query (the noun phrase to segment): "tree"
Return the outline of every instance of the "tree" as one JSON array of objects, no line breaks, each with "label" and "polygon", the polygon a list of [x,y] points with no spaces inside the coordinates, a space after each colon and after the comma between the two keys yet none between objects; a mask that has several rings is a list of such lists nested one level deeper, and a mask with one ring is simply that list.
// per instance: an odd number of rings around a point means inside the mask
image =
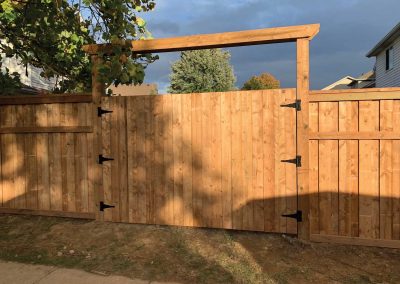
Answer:
[{"label": "tree", "polygon": [[261,75],[252,77],[247,81],[243,84],[242,90],[252,90],[271,89],[276,89],[280,87],[280,81],[275,78],[272,74],[268,73],[262,73]]},{"label": "tree", "polygon": [[91,68],[89,56],[82,51],[82,45],[96,43],[111,43],[115,45],[113,56],[106,56],[104,64],[100,67],[101,78],[106,86],[112,84],[127,84],[143,82],[145,66],[157,58],[147,55],[143,55],[130,58],[130,51],[125,48],[126,40],[150,37],[145,21],[138,16],[139,12],[152,10],[155,6],[154,0],[0,0],[0,52],[9,57],[14,56],[26,65],[30,64],[43,70],[41,75],[46,78],[57,77],[61,86],[58,91],[90,90],[91,82]]},{"label": "tree", "polygon": [[228,91],[234,89],[236,80],[233,69],[229,62],[230,58],[230,53],[219,49],[205,49],[207,50],[186,51],[182,52],[179,60],[172,64],[172,72],[170,76],[170,86],[168,90],[171,93],[187,93],[210,92]]},{"label": "tree", "polygon": [[[19,74],[15,72],[10,74],[9,70],[6,67],[5,70],[0,70],[0,83],[1,89],[0,93],[6,95],[15,93],[18,89],[22,88],[23,86],[20,79],[20,74]],[[1,65],[0,63],[0,67],[1,69]]]}]

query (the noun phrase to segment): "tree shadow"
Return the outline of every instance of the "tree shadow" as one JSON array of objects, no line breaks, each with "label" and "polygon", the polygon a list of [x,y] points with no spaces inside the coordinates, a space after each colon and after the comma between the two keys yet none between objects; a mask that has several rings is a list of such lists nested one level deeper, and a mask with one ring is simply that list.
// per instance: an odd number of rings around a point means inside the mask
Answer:
[{"label": "tree shadow", "polygon": [[[282,217],[282,214],[293,213],[297,210],[297,196],[293,190],[296,169],[294,165],[283,165],[283,176],[270,175],[272,169],[264,166],[272,160],[279,164],[283,154],[284,145],[271,142],[271,138],[253,128],[258,117],[251,94],[234,92],[223,94],[203,94],[132,97],[103,97],[102,108],[114,111],[102,117],[102,131],[103,155],[115,160],[103,163],[104,202],[116,207],[104,210],[104,221],[229,229],[292,234],[297,234],[297,223],[293,219]],[[98,209],[93,205],[95,188],[90,182],[90,167],[94,167],[94,159],[99,153],[94,153],[89,144],[91,134],[1,134],[2,203],[3,207],[79,212],[91,212]],[[333,189],[308,196],[313,204],[310,215],[312,233],[360,237],[399,239],[400,199],[393,197],[382,197],[348,194],[346,189]],[[81,109],[73,105],[66,104],[51,107],[9,106],[9,110],[2,112],[2,126],[59,125],[91,125],[90,104]],[[260,267],[265,267],[265,255],[260,254],[260,248],[244,238],[237,239]],[[214,269],[232,279],[234,275],[222,265],[213,262]],[[206,256],[194,252],[183,242],[183,249],[190,251],[203,263],[209,262]],[[272,158],[266,149],[271,146],[278,155]],[[372,208],[383,204],[386,211],[376,211]],[[367,205],[367,211],[359,209],[360,202]],[[38,123],[42,117],[41,112],[46,113],[46,120]],[[222,106],[228,106],[229,114],[223,112]],[[32,114],[33,121],[25,121]]]}]

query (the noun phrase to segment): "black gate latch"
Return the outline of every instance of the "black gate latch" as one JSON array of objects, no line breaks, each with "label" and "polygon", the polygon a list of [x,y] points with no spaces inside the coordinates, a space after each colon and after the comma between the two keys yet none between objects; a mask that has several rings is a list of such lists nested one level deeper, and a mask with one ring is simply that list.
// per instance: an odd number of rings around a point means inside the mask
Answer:
[{"label": "black gate latch", "polygon": [[112,158],[108,158],[103,156],[104,155],[99,155],[98,159],[98,163],[101,164],[103,164],[103,162],[107,161],[111,161],[115,160]]},{"label": "black gate latch", "polygon": [[284,214],[280,216],[290,218],[296,219],[297,222],[302,222],[302,211],[299,211],[299,209],[296,213],[290,214]]},{"label": "black gate latch", "polygon": [[115,208],[115,206],[106,204],[102,201],[100,203],[100,211],[104,211],[104,209],[113,208]]},{"label": "black gate latch", "polygon": [[114,111],[109,110],[105,110],[100,107],[98,107],[98,117],[100,117],[104,114],[111,113]]},{"label": "black gate latch", "polygon": [[297,168],[298,167],[301,167],[301,156],[296,156],[296,158],[295,159],[281,160],[281,162],[290,163],[295,164]]},{"label": "black gate latch", "polygon": [[296,100],[294,103],[286,104],[279,105],[282,107],[295,108],[297,112],[298,111],[301,111],[301,100]]}]

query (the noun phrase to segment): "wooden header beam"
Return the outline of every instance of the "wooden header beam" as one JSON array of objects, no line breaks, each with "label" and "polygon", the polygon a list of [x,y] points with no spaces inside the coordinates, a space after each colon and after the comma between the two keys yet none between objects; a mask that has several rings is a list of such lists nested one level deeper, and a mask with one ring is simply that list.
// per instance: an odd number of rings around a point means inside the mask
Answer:
[{"label": "wooden header beam", "polygon": [[[306,25],[283,27],[270,28],[254,30],[208,34],[185,36],[170,38],[146,40],[127,41],[127,48],[130,48],[134,54],[155,53],[179,51],[204,49],[255,45],[290,42],[295,42],[299,39],[311,39],[319,32],[320,26],[319,24]],[[90,54],[96,54],[100,52],[112,52],[112,45],[108,44],[98,45],[94,44],[84,46],[83,50]]]}]

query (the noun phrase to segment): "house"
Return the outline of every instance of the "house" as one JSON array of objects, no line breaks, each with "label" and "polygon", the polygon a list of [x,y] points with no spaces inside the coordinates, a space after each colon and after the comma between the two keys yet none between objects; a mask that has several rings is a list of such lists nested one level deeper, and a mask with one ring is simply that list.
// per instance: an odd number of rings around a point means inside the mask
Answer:
[{"label": "house", "polygon": [[140,85],[120,85],[117,87],[113,86],[113,85],[108,88],[112,91],[113,95],[128,96],[136,96],[153,95],[157,95],[158,91],[157,84],[144,84]]},{"label": "house", "polygon": [[400,87],[400,22],[366,55],[369,58],[376,57],[375,69],[376,75],[376,88],[389,87]]},{"label": "house", "polygon": [[370,71],[368,72],[363,74],[358,77],[346,76],[324,88],[322,89],[325,90],[330,90],[351,89],[371,88],[375,87],[375,75],[374,71]]},{"label": "house", "polygon": [[26,67],[22,64],[16,58],[12,57],[13,58],[8,58],[2,55],[2,69],[8,68],[10,73],[16,72],[20,75],[21,83],[27,88],[25,88],[28,92],[33,94],[36,93],[44,92],[52,90],[56,84],[56,80],[52,79],[48,80],[40,76],[41,69],[29,65]]}]

